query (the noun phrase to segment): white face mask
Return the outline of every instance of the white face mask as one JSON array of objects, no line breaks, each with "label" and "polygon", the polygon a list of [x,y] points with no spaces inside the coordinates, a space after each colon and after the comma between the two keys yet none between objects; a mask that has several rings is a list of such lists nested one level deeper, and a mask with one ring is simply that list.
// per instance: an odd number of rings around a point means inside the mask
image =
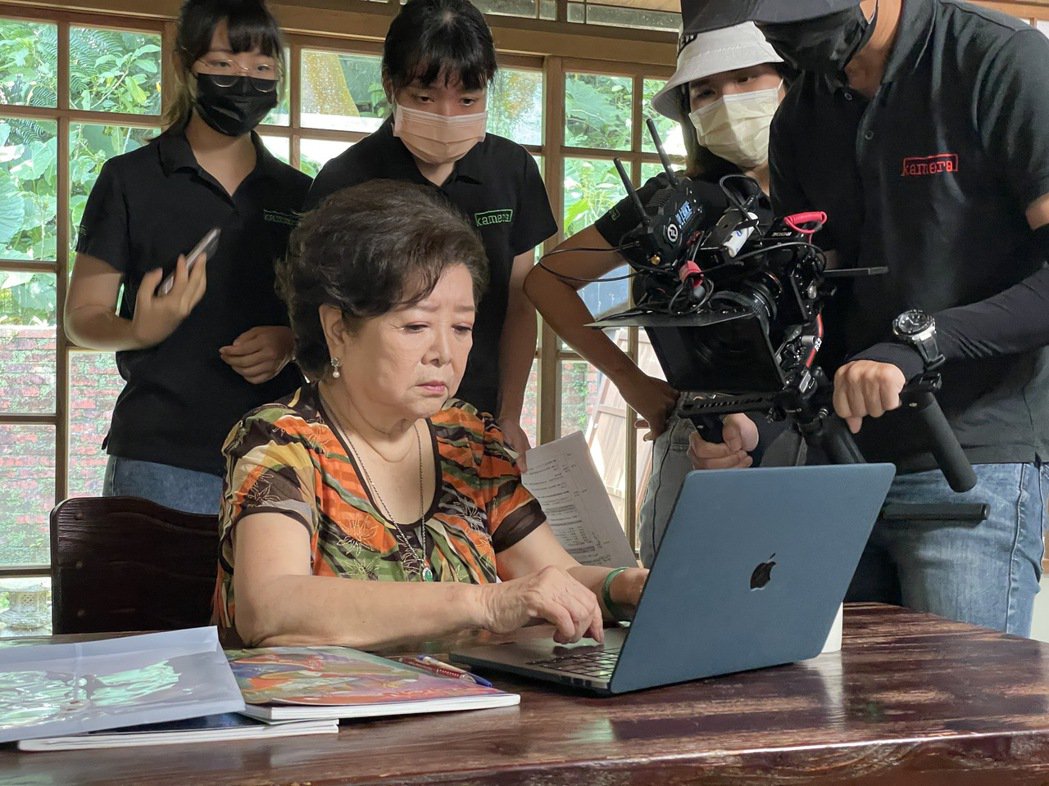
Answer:
[{"label": "white face mask", "polygon": [[696,130],[696,137],[699,144],[718,156],[727,160],[746,171],[767,163],[768,155],[770,124],[780,102],[781,83],[777,88],[729,95],[724,96],[713,103],[689,113],[689,117]]},{"label": "white face mask", "polygon": [[477,144],[485,139],[487,112],[456,116],[446,116],[434,113],[406,108],[395,102],[393,135],[399,138],[416,158],[431,165],[447,164],[459,160]]}]

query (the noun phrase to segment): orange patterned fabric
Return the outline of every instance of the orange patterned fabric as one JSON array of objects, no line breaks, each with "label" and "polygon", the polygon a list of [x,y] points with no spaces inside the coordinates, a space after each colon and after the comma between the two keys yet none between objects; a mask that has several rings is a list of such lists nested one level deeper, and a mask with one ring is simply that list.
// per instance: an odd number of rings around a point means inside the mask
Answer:
[{"label": "orange patterned fabric", "polygon": [[[328,422],[315,385],[308,385],[280,403],[263,406],[249,413],[230,433],[223,448],[227,466],[220,520],[220,561],[215,603],[216,619],[224,634],[232,632],[235,616],[232,533],[242,518],[259,513],[280,513],[298,522],[309,532],[313,574],[368,580],[420,580],[402,561],[402,548],[391,524],[379,512],[351,454]],[[425,517],[427,559],[438,581],[485,583],[497,580],[496,554],[520,541],[545,520],[538,503],[520,482],[520,473],[492,418],[453,398],[428,421],[439,485]],[[401,526],[401,531],[415,550],[420,552],[419,526]]]}]

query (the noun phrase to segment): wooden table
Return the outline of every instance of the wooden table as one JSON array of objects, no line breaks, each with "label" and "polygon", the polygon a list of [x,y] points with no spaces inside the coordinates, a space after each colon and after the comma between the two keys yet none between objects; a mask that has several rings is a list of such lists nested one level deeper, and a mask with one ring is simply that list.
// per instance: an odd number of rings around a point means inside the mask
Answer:
[{"label": "wooden table", "polygon": [[522,693],[520,708],[344,723],[338,735],[85,752],[19,753],[10,745],[0,747],[0,784],[55,784],[309,784],[576,784],[797,783],[904,784],[1049,783],[1049,646],[883,605],[846,606],[843,651],[802,663],[609,698],[597,698],[511,679],[496,680],[498,686]]}]

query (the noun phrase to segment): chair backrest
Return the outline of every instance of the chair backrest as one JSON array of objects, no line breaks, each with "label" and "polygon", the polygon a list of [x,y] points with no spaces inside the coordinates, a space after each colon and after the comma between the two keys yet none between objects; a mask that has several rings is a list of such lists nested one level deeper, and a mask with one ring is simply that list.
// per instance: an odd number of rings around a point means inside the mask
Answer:
[{"label": "chair backrest", "polygon": [[66,499],[53,508],[50,517],[52,600],[52,618],[54,634],[146,630],[168,630],[209,624],[217,571],[218,517],[175,511],[150,501],[133,497],[92,497]]}]

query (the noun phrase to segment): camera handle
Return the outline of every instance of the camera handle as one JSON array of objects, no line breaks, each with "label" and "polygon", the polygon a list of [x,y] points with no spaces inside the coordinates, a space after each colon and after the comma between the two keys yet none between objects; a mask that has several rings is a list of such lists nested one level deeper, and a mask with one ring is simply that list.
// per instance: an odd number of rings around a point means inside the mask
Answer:
[{"label": "camera handle", "polygon": [[[720,441],[721,415],[736,413],[772,414],[788,423],[788,429],[766,451],[762,466],[799,466],[805,463],[808,446],[819,448],[834,464],[866,463],[844,421],[833,412],[831,400],[832,384],[819,366],[777,394],[742,394],[696,393],[683,396],[677,414],[693,421],[701,435],[709,441]],[[939,374],[925,375],[903,389],[901,396],[905,406],[913,408],[928,429],[933,453],[951,488],[959,493],[975,486],[976,477],[933,394],[940,386]],[[980,523],[990,514],[987,503],[946,503],[942,504],[892,503],[885,506],[879,516],[880,520],[914,520],[967,522]]]},{"label": "camera handle", "polygon": [[971,464],[965,455],[934,394],[941,386],[941,376],[937,373],[928,373],[905,386],[900,395],[903,405],[913,410],[922,422],[929,437],[930,449],[950,486],[955,491],[960,493],[970,490],[976,485],[977,479]]}]

